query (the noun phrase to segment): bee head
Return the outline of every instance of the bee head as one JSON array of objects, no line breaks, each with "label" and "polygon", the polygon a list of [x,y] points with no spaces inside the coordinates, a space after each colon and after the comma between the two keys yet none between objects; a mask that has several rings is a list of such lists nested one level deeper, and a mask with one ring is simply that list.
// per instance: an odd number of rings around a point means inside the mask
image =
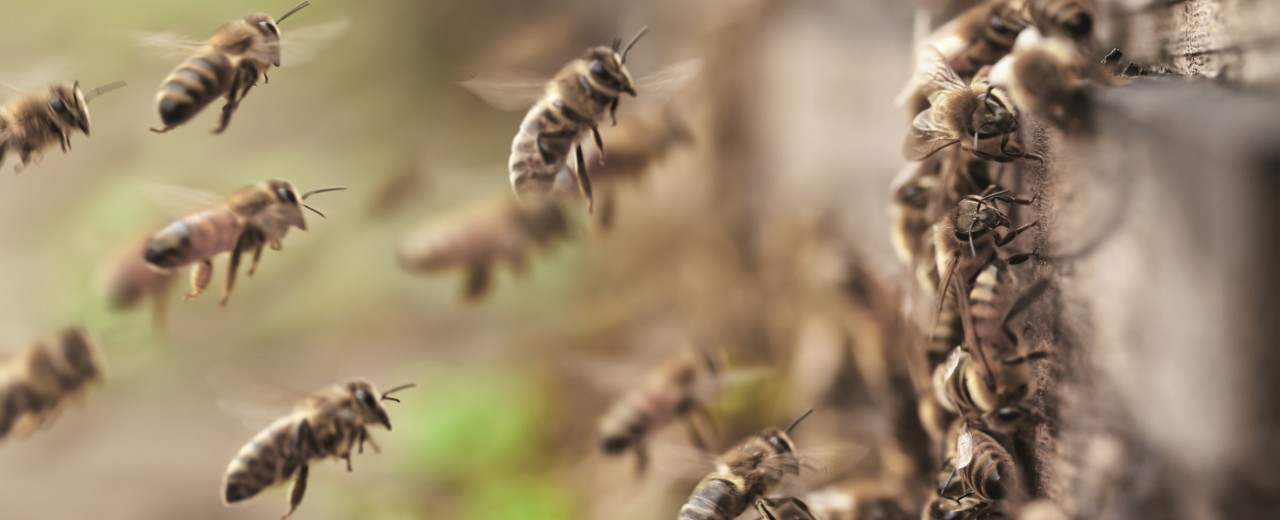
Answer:
[{"label": "bee head", "polygon": [[245,16],[244,22],[250,27],[256,30],[260,33],[267,48],[273,65],[279,68],[281,59],[280,50],[280,33],[277,22],[268,15],[263,13],[256,13]]},{"label": "bee head", "polygon": [[63,83],[51,87],[49,108],[57,121],[67,126],[78,128],[86,135],[90,135],[90,125],[86,99],[78,86],[78,82],[69,84]]},{"label": "bee head", "polygon": [[760,438],[766,441],[773,450],[780,454],[789,454],[795,452],[794,444],[787,433],[777,428],[771,428],[764,431],[760,434]]},{"label": "bee head", "polygon": [[994,86],[989,86],[986,92],[978,95],[976,104],[970,116],[969,128],[970,134],[979,139],[984,139],[1009,133],[1017,130],[1017,118],[1001,91],[996,90]]},{"label": "bee head", "polygon": [[585,58],[589,82],[598,89],[615,96],[625,93],[633,96],[637,95],[632,77],[622,62],[622,56],[615,50],[608,47],[599,46],[588,50]]},{"label": "bee head", "polygon": [[896,199],[898,203],[916,209],[925,209],[928,203],[929,195],[934,189],[930,184],[936,184],[936,178],[932,177],[921,177],[905,184],[900,187],[896,194]]},{"label": "bee head", "polygon": [[1007,225],[1008,221],[1004,214],[981,197],[970,195],[961,200],[958,204],[954,214],[955,230],[956,236],[963,239],[967,239],[974,234],[989,230],[998,226]]},{"label": "bee head", "polygon": [[288,209],[285,212],[287,223],[304,231],[308,230],[302,211],[302,198],[294,186],[289,182],[278,180],[272,180],[267,183],[268,190],[274,198],[276,202]]},{"label": "bee head", "polygon": [[391,431],[391,426],[388,413],[381,403],[377,389],[371,382],[361,379],[350,381],[345,385],[352,398],[353,409],[364,423],[380,424]]}]

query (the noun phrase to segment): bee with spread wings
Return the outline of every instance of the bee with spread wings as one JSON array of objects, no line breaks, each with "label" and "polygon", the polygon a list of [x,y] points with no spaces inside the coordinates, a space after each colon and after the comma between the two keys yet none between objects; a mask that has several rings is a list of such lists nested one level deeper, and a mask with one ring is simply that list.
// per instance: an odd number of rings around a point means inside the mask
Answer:
[{"label": "bee with spread wings", "polygon": [[601,152],[601,163],[607,159],[597,126],[609,115],[616,124],[616,112],[623,93],[642,99],[662,100],[661,92],[675,91],[692,79],[700,68],[700,61],[694,60],[679,63],[653,75],[634,80],[624,64],[629,51],[646,32],[644,27],[624,49],[616,39],[611,47],[600,46],[589,48],[583,57],[570,62],[548,81],[522,72],[464,81],[462,85],[495,107],[508,110],[528,110],[513,141],[509,164],[510,181],[518,197],[547,196],[553,191],[557,174],[567,168],[571,148],[576,154],[575,175],[579,189],[588,202],[589,212],[593,206],[591,182],[587,174],[581,143],[590,132]]},{"label": "bee with spread wings", "polygon": [[[931,107],[920,112],[914,119],[902,151],[908,160],[920,161],[950,146],[958,144],[981,159],[1002,162],[1023,158],[1041,160],[1040,156],[1009,145],[1019,128],[1019,116],[1010,95],[1003,88],[990,84],[985,70],[978,73],[967,85],[947,63],[940,52],[932,50],[933,57],[922,70],[921,82]],[[985,149],[998,138],[999,142],[995,153]]]}]

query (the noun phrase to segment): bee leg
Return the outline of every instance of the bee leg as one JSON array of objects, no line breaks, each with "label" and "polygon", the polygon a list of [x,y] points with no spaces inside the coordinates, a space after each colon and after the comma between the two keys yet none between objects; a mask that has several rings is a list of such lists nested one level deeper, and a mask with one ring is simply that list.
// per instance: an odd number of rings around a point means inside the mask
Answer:
[{"label": "bee leg", "polygon": [[692,417],[690,417],[684,421],[687,432],[691,440],[697,449],[701,452],[710,453],[710,449],[702,433],[696,425]]},{"label": "bee leg", "polygon": [[348,452],[344,454],[343,453],[342,458],[345,459],[348,473],[353,471],[351,459],[351,454],[352,453]]},{"label": "bee leg", "polygon": [[368,434],[367,430],[362,432],[361,447],[361,453],[363,448],[363,442],[367,441],[374,452],[379,454],[381,453],[381,449],[372,436]]},{"label": "bee leg", "polygon": [[610,114],[612,122],[612,126],[617,126],[616,114],[619,104],[620,98],[615,98],[610,105]]},{"label": "bee leg", "polygon": [[588,203],[588,213],[592,213],[594,204],[591,183],[587,173],[583,152],[580,144],[575,146],[577,166],[576,176],[577,176],[580,188]]},{"label": "bee leg", "polygon": [[290,489],[289,500],[289,508],[285,514],[281,517],[282,520],[286,519],[293,514],[303,497],[306,489],[307,480],[309,472],[309,465],[303,464],[298,469]]},{"label": "bee leg", "polygon": [[208,286],[212,278],[213,265],[211,260],[206,259],[195,265],[191,277],[191,283],[192,291],[184,296],[184,301],[199,297]]},{"label": "bee leg", "polygon": [[259,244],[254,250],[254,254],[251,265],[247,272],[247,276],[253,276],[259,263],[261,256],[265,246],[264,244]]},{"label": "bee leg", "polygon": [[636,443],[634,449],[636,456],[636,474],[639,476],[643,476],[647,471],[648,464],[649,460],[646,447],[640,443]]},{"label": "bee leg", "polygon": [[601,165],[605,164],[605,152],[604,147],[601,136],[596,126],[592,126],[592,131],[595,143],[600,153],[599,162]]},{"label": "bee leg", "polygon": [[277,240],[278,241],[272,241],[269,245],[273,251],[281,251],[283,247],[281,242]]},{"label": "bee leg", "polygon": [[1015,239],[1018,235],[1032,227],[1038,226],[1038,220],[1022,226],[1014,230],[1003,236],[999,236],[998,232],[995,236],[995,241],[997,246],[1003,246]]},{"label": "bee leg", "polygon": [[220,302],[220,306],[225,306],[234,288],[240,265],[241,257],[245,251],[260,242],[258,238],[258,233],[252,229],[247,229],[241,233],[233,250],[230,255],[227,274],[222,298]]},{"label": "bee leg", "polygon": [[767,501],[764,499],[758,499],[755,504],[757,510],[760,515],[761,520],[777,520],[777,517],[771,512],[767,506]]},{"label": "bee leg", "polygon": [[487,264],[472,266],[467,275],[466,284],[464,290],[464,295],[467,300],[474,301],[484,295],[490,285],[491,279],[491,266]]},{"label": "bee leg", "polygon": [[228,99],[227,103],[223,106],[219,124],[212,133],[216,134],[221,134],[228,125],[232,115],[237,108],[242,95],[242,73],[237,72],[234,77],[233,82],[227,94]]}]

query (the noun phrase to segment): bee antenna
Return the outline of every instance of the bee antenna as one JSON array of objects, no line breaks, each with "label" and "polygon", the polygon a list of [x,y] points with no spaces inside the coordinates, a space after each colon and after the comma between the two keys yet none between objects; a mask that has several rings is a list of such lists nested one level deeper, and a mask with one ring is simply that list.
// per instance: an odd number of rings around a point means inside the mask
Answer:
[{"label": "bee antenna", "polygon": [[338,191],[346,190],[346,187],[332,187],[328,188],[323,188],[310,191],[302,195],[302,199],[305,200],[310,196],[315,194],[327,192]]},{"label": "bee antenna", "polygon": [[287,18],[298,11],[310,5],[310,1],[304,1],[292,8],[276,19],[276,24],[283,22]]},{"label": "bee antenna", "polygon": [[796,426],[806,418],[813,413],[814,409],[811,408],[796,419],[789,425],[785,431],[785,433],[789,434],[793,431]]},{"label": "bee antenna", "polygon": [[618,52],[620,49],[622,40],[619,38],[615,38],[612,43],[611,47],[614,52]]},{"label": "bee antenna", "polygon": [[644,26],[633,38],[628,44],[622,54],[621,60],[624,64],[627,56],[627,55],[633,46],[639,41],[641,37],[645,35],[649,30],[648,26]]},{"label": "bee antenna", "polygon": [[323,213],[308,205],[304,204],[302,204],[303,207],[315,213],[321,217],[322,218],[327,218]]},{"label": "bee antenna", "polygon": [[84,98],[86,103],[99,96],[124,87],[128,85],[125,81],[116,81],[98,87],[84,94]]},{"label": "bee antenna", "polygon": [[416,383],[410,383],[402,385],[393,388],[383,393],[380,399],[393,401],[398,403],[401,402],[398,398],[390,397],[390,394],[403,390],[416,387]]}]

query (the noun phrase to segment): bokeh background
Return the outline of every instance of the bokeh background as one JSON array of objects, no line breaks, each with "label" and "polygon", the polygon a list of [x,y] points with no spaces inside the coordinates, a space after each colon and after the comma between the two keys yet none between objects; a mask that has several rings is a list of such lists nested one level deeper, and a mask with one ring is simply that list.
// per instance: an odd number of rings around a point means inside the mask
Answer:
[{"label": "bokeh background", "polygon": [[[254,433],[308,392],[350,377],[366,376],[384,388],[411,381],[420,385],[389,405],[395,431],[373,431],[384,452],[355,456],[353,474],[334,461],[315,465],[297,519],[640,519],[673,517],[700,474],[680,427],[655,438],[654,471],[642,481],[633,475],[631,458],[605,458],[596,451],[595,423],[607,404],[660,360],[691,345],[721,349],[734,367],[764,374],[728,389],[711,407],[721,426],[720,446],[817,407],[797,436],[801,446],[844,446],[794,487],[800,491],[854,476],[892,480],[919,476],[900,423],[910,394],[893,368],[905,276],[891,253],[887,207],[908,117],[890,103],[910,73],[913,26],[940,24],[913,18],[916,4],[887,0],[547,0],[315,1],[284,24],[282,32],[345,21],[345,33],[315,48],[315,59],[277,70],[245,99],[225,135],[212,136],[217,106],[173,132],[156,136],[155,90],[177,63],[138,46],[140,35],[170,30],[206,38],[220,24],[252,11],[284,12],[292,3],[119,0],[68,5],[35,0],[7,0],[0,28],[0,79],[23,89],[75,78],[88,88],[123,78],[130,86],[93,101],[93,137],[73,136],[71,154],[53,152],[20,175],[0,174],[0,343],[12,351],[64,325],[83,324],[99,337],[108,354],[109,378],[47,431],[0,447],[0,519],[272,518],[284,510],[287,493],[281,488],[229,509],[220,504],[219,487],[227,462]],[[457,82],[497,70],[522,69],[550,75],[589,46],[629,37],[645,24],[653,30],[631,53],[628,66],[637,77],[686,59],[703,59],[702,73],[663,108],[687,120],[692,140],[672,148],[636,181],[616,184],[617,218],[606,232],[578,200],[567,205],[571,237],[534,252],[523,276],[501,268],[486,298],[464,302],[461,272],[426,275],[402,271],[395,252],[414,229],[511,196],[506,164],[520,114],[491,108]],[[339,185],[349,189],[311,199],[329,218],[308,215],[311,231],[290,233],[282,252],[267,251],[254,278],[242,275],[228,307],[217,307],[226,258],[217,258],[213,285],[203,298],[182,303],[175,289],[162,330],[145,309],[111,311],[101,291],[109,265],[130,241],[193,208],[174,187],[221,194],[269,178],[287,179],[303,190]],[[1186,469],[1174,455],[1225,444],[1253,426],[1249,396],[1268,395],[1265,384],[1231,393],[1239,373],[1226,369],[1199,383],[1215,391],[1194,410],[1234,401],[1236,422],[1199,423],[1190,411],[1177,424],[1205,426],[1192,438],[1143,436],[1164,427],[1157,417],[1088,423],[1073,455],[1041,443],[1039,493],[1063,500],[1082,488],[1119,501],[1110,517],[1147,517],[1118,496],[1133,488],[1161,498],[1184,469],[1209,481],[1247,458],[1237,453]],[[1167,36],[1191,26],[1264,28],[1277,17],[1263,2],[1185,2],[1209,9],[1207,20],[1192,10],[1111,34],[1141,56],[1166,59]],[[1108,318],[1041,309],[1036,341],[1079,347],[1070,368],[1089,371],[1092,328]],[[1065,412],[1087,416],[1114,391],[1127,396],[1114,417],[1130,417],[1152,399],[1175,411],[1184,393],[1149,397],[1148,387],[1109,386],[1083,376],[1078,399],[1063,399]],[[1131,288],[1104,308],[1114,312],[1170,294],[1189,302],[1197,297],[1145,278],[1140,229],[1128,231]],[[1064,299],[1086,304],[1110,286],[1104,259],[1075,269],[1037,264],[1036,271],[1084,281]],[[1088,176],[1058,186],[1055,171],[1040,169],[1032,188],[1088,215],[1090,204],[1061,194],[1090,188]],[[1276,84],[1265,59],[1230,68],[1201,59],[1183,69]],[[1104,470],[1142,459],[1122,488],[1089,479],[1098,449]],[[1159,366],[1162,375],[1183,381],[1201,372],[1206,356],[1190,355]],[[1157,338],[1170,344],[1197,343],[1230,322],[1215,314],[1215,328]],[[1089,432],[1138,431],[1097,448]],[[1127,328],[1106,339],[1121,352],[1138,331]],[[1068,214],[1037,231],[1035,244],[1050,244],[1044,230],[1073,224]],[[1166,240],[1185,246],[1191,234],[1170,231]],[[1066,507],[1082,517],[1105,517],[1101,510]],[[1143,8],[1120,1],[1099,3],[1119,11]],[[1209,268],[1228,270],[1232,257],[1218,257]],[[1054,473],[1057,459],[1086,460]],[[1099,380],[1123,381],[1128,373],[1117,369]],[[1274,471],[1251,481],[1265,491]],[[1053,212],[1054,202],[1041,202],[1035,215]]]}]

